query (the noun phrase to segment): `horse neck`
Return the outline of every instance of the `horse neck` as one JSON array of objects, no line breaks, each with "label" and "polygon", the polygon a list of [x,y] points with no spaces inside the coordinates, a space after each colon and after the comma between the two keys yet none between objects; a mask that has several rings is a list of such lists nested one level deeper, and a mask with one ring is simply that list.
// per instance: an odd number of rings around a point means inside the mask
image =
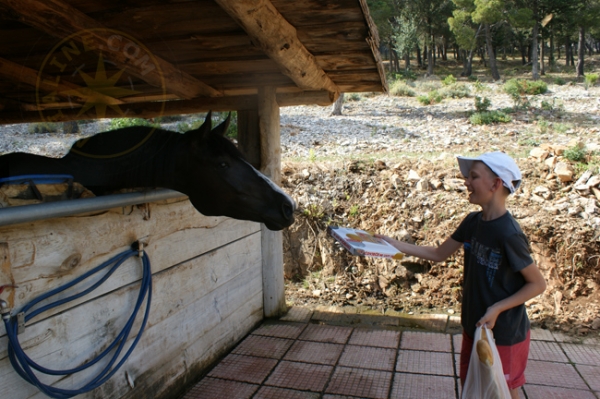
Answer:
[{"label": "horse neck", "polygon": [[133,152],[113,161],[107,161],[99,159],[95,159],[85,164],[91,170],[103,170],[103,173],[95,173],[91,176],[87,175],[86,179],[91,179],[91,186],[101,186],[125,188],[146,187],[161,187],[174,189],[172,176],[176,173],[178,160],[182,151],[181,139],[183,135],[172,132],[157,130],[145,144]]}]

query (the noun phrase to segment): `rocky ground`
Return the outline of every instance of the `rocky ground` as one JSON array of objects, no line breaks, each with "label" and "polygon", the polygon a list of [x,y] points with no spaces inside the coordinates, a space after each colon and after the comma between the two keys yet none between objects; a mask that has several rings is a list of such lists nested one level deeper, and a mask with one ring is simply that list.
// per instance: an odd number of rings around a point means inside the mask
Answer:
[{"label": "rocky ground", "polygon": [[[441,263],[426,262],[409,257],[400,262],[351,256],[325,232],[328,225],[350,226],[388,235],[424,245],[433,245],[445,239],[468,212],[477,209],[469,204],[455,159],[456,155],[473,155],[492,150],[504,151],[515,157],[524,175],[523,187],[509,200],[509,208],[531,240],[531,250],[548,282],[548,288],[543,295],[528,302],[528,310],[534,324],[582,336],[600,336],[600,176],[600,86],[585,88],[584,84],[550,85],[546,94],[529,98],[529,106],[511,114],[512,122],[502,124],[474,125],[468,121],[474,109],[474,96],[490,98],[492,110],[511,108],[515,104],[503,91],[501,83],[476,83],[464,81],[470,97],[444,99],[441,103],[424,106],[416,98],[376,94],[347,94],[342,116],[331,116],[331,107],[306,106],[281,108],[281,126],[283,186],[299,203],[297,222],[284,232],[286,295],[290,304],[354,306],[382,312],[390,310],[415,314],[429,312],[460,313],[462,257],[461,252]],[[26,125],[9,125],[1,128],[0,153],[23,151],[54,156],[62,156],[76,139],[110,128],[107,121],[79,125],[82,134],[33,134]],[[418,95],[443,86],[440,79],[417,80],[411,87]],[[584,157],[579,161],[570,160],[574,152]],[[165,127],[175,129],[176,123]]]},{"label": "rocky ground", "polygon": [[[392,310],[409,313],[438,312],[456,314],[460,313],[462,257],[460,252],[443,263],[432,263],[409,257],[400,262],[352,256],[326,234],[326,225],[350,226],[389,235],[422,245],[435,245],[451,234],[465,214],[478,208],[469,204],[455,159],[456,155],[470,155],[492,150],[504,151],[515,157],[524,175],[524,183],[518,193],[510,198],[509,208],[531,240],[533,254],[548,282],[548,288],[543,295],[528,302],[528,311],[534,324],[583,336],[597,336],[600,331],[600,217],[599,210],[600,184],[600,90],[596,87],[586,89],[581,85],[551,86],[548,93],[530,98],[529,108],[511,114],[512,123],[473,126],[468,118],[474,107],[474,98],[446,99],[439,104],[423,106],[413,97],[374,95],[347,96],[342,116],[331,116],[331,107],[293,107],[282,109],[283,185],[299,202],[298,222],[285,232],[287,297],[290,304],[356,306],[383,312]],[[472,94],[491,98],[493,110],[512,107],[512,101],[502,90],[502,84],[487,83],[478,87],[469,84]],[[586,154],[583,161],[575,162],[566,158],[576,147]],[[442,83],[430,80],[416,85],[415,90],[427,90]]]}]

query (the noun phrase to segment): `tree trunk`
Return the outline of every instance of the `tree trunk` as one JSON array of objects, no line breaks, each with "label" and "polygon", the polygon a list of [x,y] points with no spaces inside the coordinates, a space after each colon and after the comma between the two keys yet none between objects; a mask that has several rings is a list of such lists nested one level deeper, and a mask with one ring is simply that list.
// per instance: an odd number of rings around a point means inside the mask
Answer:
[{"label": "tree trunk", "polygon": [[405,69],[407,72],[410,68],[410,52],[408,51],[406,51],[404,55]]},{"label": "tree trunk", "polygon": [[532,77],[534,81],[539,79],[539,75],[538,52],[538,23],[535,21],[532,34],[531,51],[532,73]]},{"label": "tree trunk", "polygon": [[584,67],[585,45],[585,30],[583,26],[582,25],[579,29],[579,36],[578,51],[577,74],[577,78],[583,77],[584,75]]},{"label": "tree trunk", "polygon": [[569,62],[570,56],[571,46],[569,37],[566,37],[565,44],[565,57],[566,61],[565,62],[565,66],[567,67],[569,66]]},{"label": "tree trunk", "polygon": [[435,49],[433,45],[430,45],[427,52],[427,59],[428,63],[427,70],[427,75],[429,76],[433,75],[433,70],[434,62],[433,58]]},{"label": "tree trunk", "polygon": [[555,50],[554,45],[554,35],[553,31],[550,31],[550,44],[548,61],[549,65],[551,71],[553,71],[555,66],[555,59],[554,54]]},{"label": "tree trunk", "polygon": [[419,46],[417,44],[416,48],[417,58],[417,64],[419,68],[422,67],[422,61],[421,50]]},{"label": "tree trunk", "polygon": [[339,97],[338,98],[334,103],[333,106],[332,115],[342,115],[342,109],[344,98],[344,93],[340,93]]},{"label": "tree trunk", "polygon": [[540,34],[540,75],[545,75],[545,42],[542,34]]},{"label": "tree trunk", "polygon": [[492,44],[491,30],[489,24],[485,24],[485,30],[486,44],[491,73],[494,80],[500,80],[500,75],[496,64],[496,60]]}]

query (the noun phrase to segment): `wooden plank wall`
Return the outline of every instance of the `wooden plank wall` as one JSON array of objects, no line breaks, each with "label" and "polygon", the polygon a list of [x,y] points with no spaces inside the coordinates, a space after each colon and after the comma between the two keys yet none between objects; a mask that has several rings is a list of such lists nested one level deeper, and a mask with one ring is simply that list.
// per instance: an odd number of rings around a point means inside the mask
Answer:
[{"label": "wooden plank wall", "polygon": [[[79,397],[86,398],[173,398],[178,396],[185,385],[250,331],[263,317],[263,298],[260,224],[200,215],[186,200],[114,209],[94,215],[70,217],[0,228],[0,249],[5,255],[1,285],[12,279],[19,287],[13,292],[5,292],[2,297],[18,308],[40,295],[73,279],[126,249],[137,239],[145,239],[153,273],[153,296],[149,320],[140,342],[122,368],[105,384],[93,392]],[[98,289],[86,297],[40,316],[30,324],[19,338],[27,353],[42,365],[52,368],[66,368],[75,366],[104,349],[121,329],[132,310],[139,290],[141,274],[141,262],[135,257],[122,265],[116,273]],[[4,398],[45,398],[38,390],[21,379],[13,369],[7,356],[7,338],[3,323],[0,328],[0,392]],[[78,387],[87,380],[84,375],[59,379],[54,377],[42,378],[43,382],[66,388]],[[137,332],[142,319],[140,313],[133,330]],[[132,389],[126,375],[134,382]]]}]

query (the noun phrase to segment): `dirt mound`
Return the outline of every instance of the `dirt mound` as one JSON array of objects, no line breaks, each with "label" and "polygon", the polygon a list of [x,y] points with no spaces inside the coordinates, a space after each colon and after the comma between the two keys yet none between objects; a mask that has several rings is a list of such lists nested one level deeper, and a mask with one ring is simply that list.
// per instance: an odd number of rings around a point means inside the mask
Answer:
[{"label": "dirt mound", "polygon": [[[454,158],[443,154],[435,159],[403,159],[390,166],[383,161],[344,161],[335,163],[299,162],[284,162],[282,186],[300,203],[297,222],[284,232],[285,274],[288,281],[286,296],[294,304],[320,304],[361,306],[383,311],[390,309],[409,313],[438,312],[459,313],[462,290],[462,250],[440,264],[409,257],[400,262],[351,256],[325,232],[328,225],[349,226],[383,234],[422,245],[436,245],[449,236],[467,213],[479,208],[468,203],[462,179]],[[535,153],[527,158],[516,159],[525,177],[521,189],[509,199],[508,207],[530,240],[532,253],[548,282],[548,288],[543,295],[527,302],[528,312],[534,324],[552,329],[559,329],[580,335],[597,334],[600,327],[600,236],[597,202],[600,198],[598,170],[591,169],[575,182],[560,174],[563,169],[572,170],[571,162],[560,156],[560,152],[546,145],[544,154]]]}]

